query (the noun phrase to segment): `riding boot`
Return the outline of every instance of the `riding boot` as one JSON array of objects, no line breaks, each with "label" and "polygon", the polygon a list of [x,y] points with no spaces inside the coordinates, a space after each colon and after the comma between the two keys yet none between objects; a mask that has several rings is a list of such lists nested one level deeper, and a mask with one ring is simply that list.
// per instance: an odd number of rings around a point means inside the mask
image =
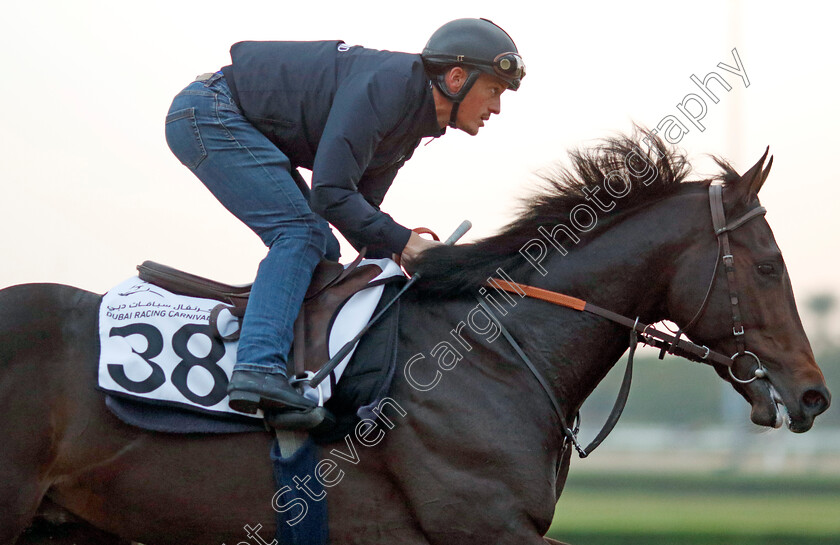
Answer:
[{"label": "riding boot", "polygon": [[258,408],[278,410],[310,410],[316,407],[316,403],[304,397],[290,385],[287,378],[281,374],[268,373],[253,371],[234,371],[227,389],[229,396],[229,406],[236,411],[252,414],[256,412]]}]

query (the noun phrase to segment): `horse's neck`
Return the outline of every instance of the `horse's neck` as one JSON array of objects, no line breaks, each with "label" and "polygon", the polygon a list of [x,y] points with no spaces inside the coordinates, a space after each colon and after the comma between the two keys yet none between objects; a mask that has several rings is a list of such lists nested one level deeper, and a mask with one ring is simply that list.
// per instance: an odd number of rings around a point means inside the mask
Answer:
[{"label": "horse's neck", "polygon": [[[638,317],[644,322],[654,322],[665,318],[665,297],[668,289],[671,265],[703,222],[704,211],[697,206],[686,206],[687,200],[683,203],[658,203],[623,220],[594,239],[564,255],[558,253],[552,256],[546,268],[549,272],[544,278],[535,270],[526,283],[574,296],[632,319]],[[520,323],[529,323],[528,327],[518,326],[518,333],[526,338],[563,399],[567,399],[567,411],[577,408],[606,374],[629,345],[629,332],[626,328],[590,314],[573,311],[546,309],[546,302],[530,301],[519,307]],[[539,320],[524,319],[530,313],[537,313]]]}]

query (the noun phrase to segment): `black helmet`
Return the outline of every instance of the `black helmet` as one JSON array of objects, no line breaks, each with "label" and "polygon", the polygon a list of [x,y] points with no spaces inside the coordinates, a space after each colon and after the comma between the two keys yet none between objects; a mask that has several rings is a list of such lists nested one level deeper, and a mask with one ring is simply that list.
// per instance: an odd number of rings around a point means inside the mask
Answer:
[{"label": "black helmet", "polygon": [[[463,18],[449,22],[440,27],[430,38],[421,55],[427,71],[434,76],[434,81],[439,90],[454,103],[450,124],[453,126],[459,105],[482,72],[495,76],[506,82],[511,90],[517,90],[525,73],[525,66],[511,37],[500,27],[488,19]],[[463,66],[470,72],[467,81],[457,92],[451,92],[445,82],[446,72],[453,66]]]}]

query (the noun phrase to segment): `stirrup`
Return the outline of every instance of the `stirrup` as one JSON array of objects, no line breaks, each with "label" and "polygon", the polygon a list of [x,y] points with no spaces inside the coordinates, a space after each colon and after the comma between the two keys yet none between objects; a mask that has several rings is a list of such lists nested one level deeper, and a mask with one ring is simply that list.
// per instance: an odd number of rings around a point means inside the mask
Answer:
[{"label": "stirrup", "polygon": [[266,410],[264,416],[266,424],[278,430],[298,430],[323,431],[332,428],[336,422],[334,415],[327,409],[323,407],[316,407],[310,410],[296,410],[296,409],[280,411],[272,410]]}]

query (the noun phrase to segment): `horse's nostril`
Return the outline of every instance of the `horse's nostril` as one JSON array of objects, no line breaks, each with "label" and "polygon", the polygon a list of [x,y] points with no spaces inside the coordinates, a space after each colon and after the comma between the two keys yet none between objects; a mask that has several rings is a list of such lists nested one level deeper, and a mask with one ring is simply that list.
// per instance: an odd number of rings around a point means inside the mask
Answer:
[{"label": "horse's nostril", "polygon": [[813,389],[807,391],[803,394],[801,399],[803,406],[808,413],[814,416],[818,415],[825,411],[829,407],[829,402],[826,395],[822,392],[818,390]]}]

